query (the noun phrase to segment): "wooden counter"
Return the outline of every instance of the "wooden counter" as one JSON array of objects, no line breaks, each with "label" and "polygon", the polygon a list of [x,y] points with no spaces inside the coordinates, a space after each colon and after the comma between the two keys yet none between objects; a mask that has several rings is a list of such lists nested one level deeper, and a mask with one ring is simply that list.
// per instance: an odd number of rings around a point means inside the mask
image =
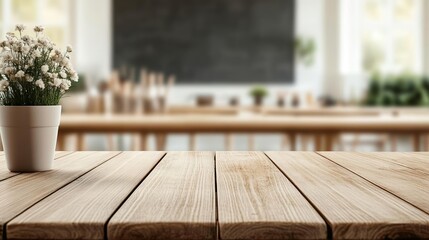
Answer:
[{"label": "wooden counter", "polygon": [[[364,153],[342,152],[126,152],[59,152],[52,171],[36,173],[14,173],[3,178],[0,182],[0,222],[3,239],[226,239],[230,240],[263,239],[429,239],[429,153]],[[7,172],[4,156],[0,154],[0,172]]]}]

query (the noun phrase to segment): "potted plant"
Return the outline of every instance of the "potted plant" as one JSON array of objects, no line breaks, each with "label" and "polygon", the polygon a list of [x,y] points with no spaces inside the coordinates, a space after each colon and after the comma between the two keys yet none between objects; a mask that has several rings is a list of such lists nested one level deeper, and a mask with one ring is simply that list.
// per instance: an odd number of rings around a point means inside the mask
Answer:
[{"label": "potted plant", "polygon": [[19,172],[45,171],[51,169],[54,155],[61,112],[60,99],[70,87],[73,81],[78,82],[78,76],[71,66],[69,54],[73,51],[70,47],[63,51],[59,50],[43,33],[44,28],[40,26],[34,27],[35,37],[24,35],[24,25],[16,25],[16,33],[6,33],[6,40],[0,42],[0,129],[8,167],[10,171]]},{"label": "potted plant", "polygon": [[263,104],[263,100],[268,94],[268,92],[266,88],[262,86],[254,86],[250,92],[250,94],[254,99],[254,105],[256,106],[260,106]]}]

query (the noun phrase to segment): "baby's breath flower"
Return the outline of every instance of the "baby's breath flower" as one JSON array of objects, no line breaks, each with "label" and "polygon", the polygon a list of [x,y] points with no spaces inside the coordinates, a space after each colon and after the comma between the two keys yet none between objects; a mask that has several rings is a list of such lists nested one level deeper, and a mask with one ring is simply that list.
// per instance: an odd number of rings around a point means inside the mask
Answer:
[{"label": "baby's breath flower", "polygon": [[66,78],[67,76],[67,75],[64,71],[60,71],[60,75],[62,78]]},{"label": "baby's breath flower", "polygon": [[79,78],[77,73],[75,71],[70,78],[70,80],[75,81],[73,82],[78,82],[78,80]]},{"label": "baby's breath flower", "polygon": [[8,86],[9,86],[9,81],[5,79],[1,80],[0,81],[0,91],[6,91]]},{"label": "baby's breath flower", "polygon": [[71,85],[71,81],[66,79],[62,79],[61,87],[63,90],[67,90],[69,89]]},{"label": "baby's breath flower", "polygon": [[25,26],[22,24],[18,24],[17,26],[16,24],[15,30],[21,32],[24,30],[25,30]]},{"label": "baby's breath flower", "polygon": [[45,65],[41,66],[41,69],[42,73],[47,73],[49,69],[49,66],[48,65]]},{"label": "baby's breath flower", "polygon": [[[36,37],[29,36],[24,34],[25,25],[17,25],[15,29],[19,32],[18,37],[12,32],[6,34],[6,41],[0,41],[0,91],[6,91],[0,95],[0,105],[53,105],[58,104],[59,100],[63,95],[72,85],[72,81],[78,81],[78,73],[73,69],[68,52],[72,52],[72,48],[67,45],[65,51],[55,47],[54,43],[50,41],[48,37],[40,33],[45,29],[41,26],[35,26]],[[48,95],[37,94],[33,91],[43,91]],[[29,94],[29,97],[22,98],[15,96]],[[12,84],[13,81],[19,81],[19,84]],[[24,84],[24,81],[32,84]],[[16,95],[11,93],[18,93]]]},{"label": "baby's breath flower", "polygon": [[31,39],[28,35],[24,35],[24,37],[23,35],[21,39],[25,42],[29,42]]},{"label": "baby's breath flower", "polygon": [[34,29],[35,32],[40,33],[38,32],[43,32],[44,31],[44,27],[42,26],[35,26]]},{"label": "baby's breath flower", "polygon": [[42,79],[38,79],[34,84],[40,88],[43,89],[45,88],[45,85]]},{"label": "baby's breath flower", "polygon": [[51,86],[59,87],[62,83],[62,80],[58,78],[54,78],[52,82],[50,82]]},{"label": "baby's breath flower", "polygon": [[4,74],[10,75],[14,75],[15,73],[15,68],[13,67],[6,67],[4,71],[6,73]]},{"label": "baby's breath flower", "polygon": [[15,75],[16,78],[21,78],[25,76],[25,72],[21,70],[19,70]]}]

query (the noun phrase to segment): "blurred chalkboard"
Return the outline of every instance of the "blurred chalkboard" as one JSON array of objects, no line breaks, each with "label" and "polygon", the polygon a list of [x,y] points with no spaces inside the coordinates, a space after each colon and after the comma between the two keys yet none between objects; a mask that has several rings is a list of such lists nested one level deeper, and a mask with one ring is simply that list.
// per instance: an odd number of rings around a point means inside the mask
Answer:
[{"label": "blurred chalkboard", "polygon": [[122,66],[146,67],[152,70],[176,75],[178,83],[279,83],[292,82],[294,75],[294,54],[293,50],[294,28],[294,0],[114,0],[113,12],[114,16],[113,44],[114,62],[114,67],[118,68]]}]

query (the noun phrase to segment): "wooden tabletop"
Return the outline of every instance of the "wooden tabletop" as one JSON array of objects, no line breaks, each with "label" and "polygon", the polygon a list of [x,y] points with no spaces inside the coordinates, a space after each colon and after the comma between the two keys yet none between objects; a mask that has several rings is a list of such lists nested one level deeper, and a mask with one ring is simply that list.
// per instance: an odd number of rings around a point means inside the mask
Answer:
[{"label": "wooden tabletop", "polygon": [[234,239],[429,239],[429,153],[365,153],[343,152],[57,152],[53,170],[39,173],[11,173],[7,171],[4,154],[0,153],[0,230],[2,239]]},{"label": "wooden tabletop", "polygon": [[103,115],[99,114],[91,115],[79,115],[63,114],[61,118],[60,131],[64,133],[71,132],[100,132],[104,133],[111,132],[167,132],[171,133],[178,132],[264,132],[286,132],[290,131],[301,132],[372,132],[429,132],[429,115],[413,116],[357,116],[353,117],[343,116],[271,116],[254,114],[232,115],[200,115],[196,114],[188,115]]}]

